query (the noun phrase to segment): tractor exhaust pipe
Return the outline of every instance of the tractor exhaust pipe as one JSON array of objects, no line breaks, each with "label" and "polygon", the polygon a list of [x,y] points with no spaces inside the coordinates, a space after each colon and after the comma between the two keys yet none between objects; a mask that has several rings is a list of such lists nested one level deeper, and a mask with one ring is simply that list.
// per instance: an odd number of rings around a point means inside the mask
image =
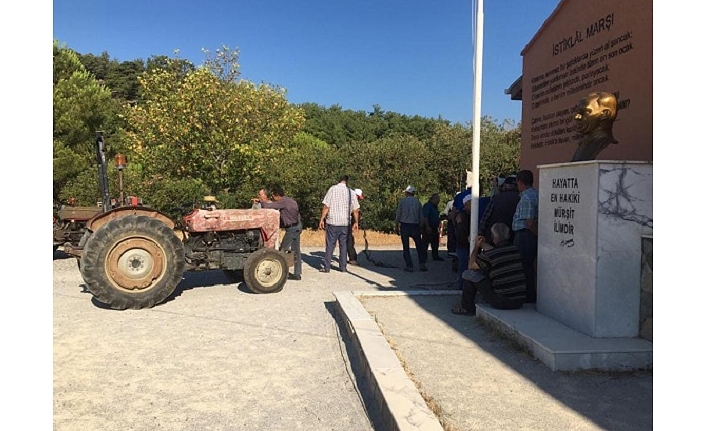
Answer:
[{"label": "tractor exhaust pipe", "polygon": [[95,144],[99,175],[99,184],[101,193],[103,213],[111,210],[111,201],[108,186],[108,179],[105,152],[105,144],[102,131],[98,131]]}]

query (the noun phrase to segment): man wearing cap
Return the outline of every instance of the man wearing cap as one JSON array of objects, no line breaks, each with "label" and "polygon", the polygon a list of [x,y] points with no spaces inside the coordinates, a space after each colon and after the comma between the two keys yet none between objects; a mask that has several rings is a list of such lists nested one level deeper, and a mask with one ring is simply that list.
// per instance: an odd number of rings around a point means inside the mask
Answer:
[{"label": "man wearing cap", "polygon": [[463,208],[463,199],[467,196],[471,195],[472,191],[472,184],[468,182],[466,184],[466,189],[458,193],[454,196],[453,203],[453,208],[457,211],[461,211]]},{"label": "man wearing cap", "polygon": [[[349,228],[348,245],[348,263],[355,266],[359,266],[357,259],[357,253],[355,249],[355,240],[351,225]],[[354,191],[356,197],[359,202],[364,199],[363,190],[357,187]],[[359,208],[358,211],[358,218],[359,225],[361,220],[361,213]]]},{"label": "man wearing cap", "polygon": [[405,197],[399,201],[396,211],[396,215],[395,219],[397,232],[400,234],[403,247],[403,257],[406,264],[405,271],[412,272],[413,266],[409,246],[409,240],[411,237],[414,242],[419,262],[419,267],[420,271],[427,271],[426,265],[426,251],[421,236],[421,227],[423,222],[422,205],[420,201],[415,197],[416,189],[410,185],[404,191]]}]

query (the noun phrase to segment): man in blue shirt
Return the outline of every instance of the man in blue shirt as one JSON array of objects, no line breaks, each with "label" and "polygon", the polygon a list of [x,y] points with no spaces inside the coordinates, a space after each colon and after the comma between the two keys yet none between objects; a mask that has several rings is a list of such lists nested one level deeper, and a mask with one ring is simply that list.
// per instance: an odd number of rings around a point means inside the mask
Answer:
[{"label": "man in blue shirt", "polygon": [[533,175],[532,171],[526,170],[522,170],[517,175],[516,179],[518,191],[520,192],[520,199],[517,205],[513,218],[512,225],[512,229],[514,233],[514,244],[521,254],[525,273],[527,286],[526,303],[536,303],[537,293],[535,263],[537,255],[537,230],[538,208],[538,192],[533,186]]},{"label": "man in blue shirt", "polygon": [[432,258],[435,261],[443,261],[444,259],[439,256],[439,236],[440,214],[438,207],[440,201],[440,197],[438,193],[433,193],[428,200],[422,207],[423,222],[422,231],[422,239],[424,242],[424,246],[425,254],[430,244],[431,246]]}]

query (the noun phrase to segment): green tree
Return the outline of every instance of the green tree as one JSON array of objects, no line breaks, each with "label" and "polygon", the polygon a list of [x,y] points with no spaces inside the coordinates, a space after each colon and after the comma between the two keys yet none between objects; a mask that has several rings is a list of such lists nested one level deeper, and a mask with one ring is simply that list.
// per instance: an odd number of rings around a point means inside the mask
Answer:
[{"label": "green tree", "polygon": [[410,184],[416,187],[420,198],[438,190],[436,180],[435,167],[431,166],[431,153],[424,142],[411,135],[392,136],[346,148],[344,154],[347,160],[346,167],[351,174],[351,187],[364,189],[366,195],[365,208],[366,228],[391,233],[394,229],[395,211],[399,200],[403,197],[402,191]]},{"label": "green tree", "polygon": [[[242,184],[250,184],[261,177],[264,171],[271,168],[272,162],[289,150],[291,142],[303,125],[304,119],[302,111],[287,102],[284,89],[263,84],[258,85],[238,78],[237,54],[224,47],[214,58],[209,57],[203,66],[183,75],[172,67],[150,70],[140,78],[143,88],[143,101],[129,110],[127,116],[130,126],[127,138],[138,162],[143,166],[147,175],[158,175],[170,179],[199,179],[213,193],[235,190]],[[239,194],[238,203],[248,205],[250,196]]]},{"label": "green tree", "polygon": [[513,123],[506,120],[502,125],[490,117],[483,117],[481,121],[480,164],[479,181],[482,185],[481,189],[487,193],[491,191],[491,182],[492,178],[502,175],[506,175],[518,172],[520,164],[520,128]]},{"label": "green tree", "polygon": [[[108,136],[117,136],[121,125],[119,114],[121,108],[118,102],[111,99],[110,90],[98,82],[93,75],[84,68],[77,54],[54,40],[53,47],[53,75],[54,79],[53,92],[53,194],[55,200],[66,199],[66,194],[61,191],[78,178],[79,174],[90,170],[95,164],[94,142],[97,131],[105,131]],[[96,174],[94,176],[94,185],[90,188],[96,196],[100,196]]]}]

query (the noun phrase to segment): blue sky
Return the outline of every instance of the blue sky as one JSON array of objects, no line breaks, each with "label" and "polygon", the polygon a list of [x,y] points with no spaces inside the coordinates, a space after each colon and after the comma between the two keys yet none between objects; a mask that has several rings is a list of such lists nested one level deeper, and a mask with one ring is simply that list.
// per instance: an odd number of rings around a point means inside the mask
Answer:
[{"label": "blue sky", "polygon": [[[473,120],[475,2],[468,0],[298,0],[189,0],[132,0],[110,1],[82,0],[53,0],[53,37],[82,54],[107,52],[114,60],[125,61],[157,55],[174,56],[174,52],[198,65],[204,61],[202,47],[213,52],[223,45],[239,50],[242,77],[257,83],[262,82],[279,85],[287,89],[287,99],[293,103],[313,102],[327,107],[337,103],[344,109],[371,111],[376,103],[382,110],[434,118],[440,116],[453,122],[468,123]],[[521,118],[521,102],[511,100],[504,92],[522,73],[522,50],[558,4],[560,0],[484,0],[483,64],[481,113],[500,121],[508,119],[518,123]]]}]

